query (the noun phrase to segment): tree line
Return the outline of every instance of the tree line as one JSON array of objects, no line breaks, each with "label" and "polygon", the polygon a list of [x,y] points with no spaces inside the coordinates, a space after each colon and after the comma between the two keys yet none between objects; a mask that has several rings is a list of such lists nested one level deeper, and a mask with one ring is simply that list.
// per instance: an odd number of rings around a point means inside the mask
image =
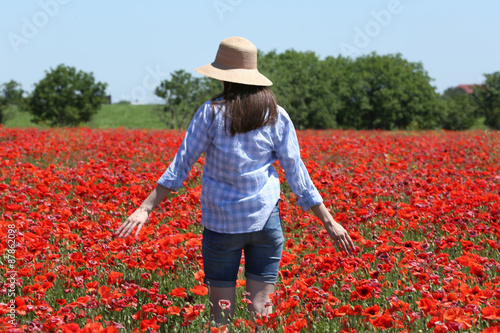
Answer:
[{"label": "tree line", "polygon": [[[493,129],[500,129],[500,72],[485,74],[485,81],[472,87],[473,93],[452,86],[440,95],[433,86],[431,78],[420,62],[409,62],[400,55],[379,55],[374,53],[353,59],[339,56],[321,59],[313,52],[303,52],[289,50],[282,53],[274,51],[267,53],[259,52],[259,70],[275,83],[272,87],[279,104],[285,108],[299,129],[380,129],[384,130],[431,129],[463,130],[471,127],[479,119],[483,119],[486,126]],[[11,81],[0,86],[0,124],[4,119],[5,110],[13,105],[32,114],[34,122],[47,124],[51,126],[75,126],[89,121],[104,101],[107,84],[96,81],[92,73],[86,73],[64,65],[46,72],[46,77],[36,84],[32,93],[27,94],[17,82]],[[166,102],[157,109],[158,118],[169,128],[185,128],[200,105],[222,89],[220,82],[204,77],[195,77],[183,69],[172,72],[170,79],[165,80],[155,89],[155,94]]]}]

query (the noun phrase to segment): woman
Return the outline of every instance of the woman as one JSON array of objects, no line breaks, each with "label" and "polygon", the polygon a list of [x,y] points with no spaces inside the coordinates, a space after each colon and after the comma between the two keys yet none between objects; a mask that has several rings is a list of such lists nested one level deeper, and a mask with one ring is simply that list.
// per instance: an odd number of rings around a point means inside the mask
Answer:
[{"label": "woman", "polygon": [[173,161],[159,180],[157,186],[142,204],[116,231],[116,236],[127,237],[137,226],[136,237],[148,218],[149,213],[172,192],[182,187],[193,165],[202,153],[206,152],[201,199],[203,233],[202,250],[205,274],[205,282],[209,287],[212,319],[219,324],[234,313],[234,305],[228,310],[222,310],[221,300],[228,300],[232,306],[235,301],[235,287],[242,251],[245,255],[246,288],[250,298],[249,312],[266,315],[272,312],[269,295],[274,292],[284,241],[279,212],[280,186],[278,175],[272,165],[278,159],[285,172],[288,183],[298,199],[298,204],[305,210],[311,209],[320,220],[335,243],[345,252],[352,254],[353,242],[344,228],[335,221],[324,205],[321,196],[313,184],[301,158],[296,134],[293,124],[285,110],[278,106],[274,95],[268,87],[273,83],[257,70],[257,48],[249,41],[240,37],[231,37],[221,42],[214,62],[196,69],[200,74],[223,81],[224,87],[223,92],[201,106],[191,121],[183,141]]}]

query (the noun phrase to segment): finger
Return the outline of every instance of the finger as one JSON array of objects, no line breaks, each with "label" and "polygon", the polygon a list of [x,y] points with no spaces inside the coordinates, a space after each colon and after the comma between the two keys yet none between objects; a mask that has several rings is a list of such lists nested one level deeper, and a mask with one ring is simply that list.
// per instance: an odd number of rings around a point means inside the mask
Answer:
[{"label": "finger", "polygon": [[340,247],[344,252],[349,254],[349,249],[347,248],[345,242],[344,244],[344,240],[340,240],[339,242],[341,246]]},{"label": "finger", "polygon": [[351,255],[352,255],[352,250],[348,243],[346,239],[342,239],[342,245],[344,249],[345,252]]},{"label": "finger", "polygon": [[128,229],[124,231],[121,237],[125,237],[124,238],[129,236],[133,229],[128,228]]},{"label": "finger", "polygon": [[342,249],[343,248],[345,253],[350,254],[352,255],[352,251],[346,239],[344,238],[343,237],[340,241],[342,245]]},{"label": "finger", "polygon": [[123,237],[124,233],[125,233],[125,229],[123,228],[120,229],[122,230],[117,231],[116,236],[119,237]]},{"label": "finger", "polygon": [[136,226],[136,223],[130,223],[126,231],[126,235],[125,233],[124,237],[128,237],[132,232]]},{"label": "finger", "polygon": [[124,221],[119,227],[115,233],[117,235],[123,231],[128,225],[130,221],[128,219]]},{"label": "finger", "polygon": [[137,237],[138,236],[140,231],[142,228],[143,224],[141,222],[138,226],[135,236]]},{"label": "finger", "polygon": [[351,255],[352,254],[353,254],[355,250],[354,244],[353,243],[350,237],[347,235],[345,239],[346,248],[348,248]]},{"label": "finger", "polygon": [[345,252],[349,252],[348,249],[349,251],[349,247],[345,238],[346,237],[341,237],[340,241],[345,251]]},{"label": "finger", "polygon": [[348,236],[347,237],[349,246],[350,246],[354,253],[355,249],[355,245],[351,238]]},{"label": "finger", "polygon": [[356,249],[354,242],[350,239],[349,240],[349,244],[351,248],[353,253],[357,250]]},{"label": "finger", "polygon": [[340,239],[336,238],[335,241],[335,243],[337,247],[340,251],[343,251],[343,248],[341,242],[340,244]]},{"label": "finger", "polygon": [[125,223],[122,223],[118,229],[116,230],[114,234],[116,235],[114,236],[117,236],[123,231],[125,227]]},{"label": "finger", "polygon": [[121,230],[122,228],[121,227],[115,231],[114,236],[119,237],[120,237]]},{"label": "finger", "polygon": [[119,229],[121,229],[119,233],[118,232],[118,237],[123,237],[126,232],[126,227],[124,224],[124,226]]},{"label": "finger", "polygon": [[135,226],[135,224],[129,221],[125,224],[123,229],[120,234],[119,237],[126,237],[131,233]]},{"label": "finger", "polygon": [[119,234],[123,233],[126,229],[128,227],[129,221],[127,220],[124,222],[123,222],[117,230],[116,233]]}]

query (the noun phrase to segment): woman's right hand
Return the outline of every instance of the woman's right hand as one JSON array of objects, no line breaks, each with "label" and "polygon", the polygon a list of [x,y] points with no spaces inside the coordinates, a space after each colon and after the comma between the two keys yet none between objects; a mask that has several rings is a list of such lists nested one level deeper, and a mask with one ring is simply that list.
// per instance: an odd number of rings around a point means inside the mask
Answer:
[{"label": "woman's right hand", "polygon": [[324,223],[325,228],[332,239],[340,249],[351,255],[353,254],[354,250],[354,244],[348,233],[340,224],[335,221],[328,223]]},{"label": "woman's right hand", "polygon": [[354,244],[348,233],[340,224],[335,221],[326,207],[322,202],[320,205],[314,206],[311,209],[316,216],[320,219],[329,235],[331,238],[340,249],[351,255],[353,254],[354,250]]},{"label": "woman's right hand", "polygon": [[147,220],[149,216],[148,212],[140,207],[129,216],[124,223],[123,222],[113,235],[120,237],[127,237],[137,226],[137,230],[135,236],[137,237],[140,231]]},{"label": "woman's right hand", "polygon": [[171,190],[158,184],[154,190],[153,190],[136,211],[128,217],[126,221],[121,224],[114,234],[115,236],[122,237],[126,237],[137,227],[135,235],[137,237],[140,231],[147,220],[150,212],[163,200],[170,194]]}]

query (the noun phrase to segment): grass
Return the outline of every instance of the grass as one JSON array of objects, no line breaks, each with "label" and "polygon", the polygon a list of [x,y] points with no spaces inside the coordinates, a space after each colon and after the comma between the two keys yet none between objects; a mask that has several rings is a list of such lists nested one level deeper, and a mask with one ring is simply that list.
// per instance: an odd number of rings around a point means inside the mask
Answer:
[{"label": "grass", "polygon": [[[163,129],[167,128],[165,124],[161,122],[156,114],[156,109],[160,107],[159,105],[142,105],[120,104],[104,104],[94,117],[88,122],[81,125],[86,127],[102,129],[107,128],[119,128],[121,127],[131,129]],[[27,128],[31,127],[42,128],[43,126],[36,124],[31,121],[31,116],[29,113],[20,111],[16,108],[10,108],[7,113],[7,119],[4,126],[14,128]]]},{"label": "grass", "polygon": [[133,129],[161,129],[166,128],[166,125],[161,122],[155,112],[160,106],[158,105],[142,105],[120,104],[109,104],[101,106],[102,107],[92,119],[92,120],[84,125],[93,128],[117,128],[121,127]]},{"label": "grass", "polygon": [[487,130],[488,128],[485,124],[485,117],[480,117],[476,119],[474,123],[470,129],[471,130]]},{"label": "grass", "polygon": [[8,108],[5,112],[5,118],[4,124],[6,127],[17,128],[38,127],[42,127],[31,122],[31,115],[27,112],[20,112],[16,106]]}]

